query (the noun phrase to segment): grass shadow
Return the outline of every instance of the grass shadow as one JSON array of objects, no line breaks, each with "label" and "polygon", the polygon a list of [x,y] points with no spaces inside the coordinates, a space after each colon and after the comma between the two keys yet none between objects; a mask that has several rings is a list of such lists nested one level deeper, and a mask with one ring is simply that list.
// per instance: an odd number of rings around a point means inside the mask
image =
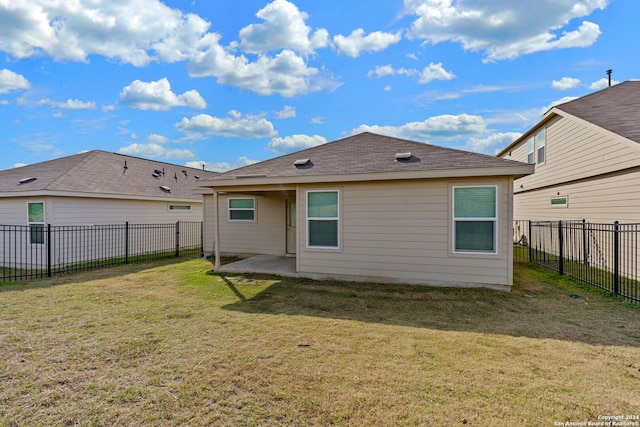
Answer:
[{"label": "grass shadow", "polygon": [[516,269],[516,284],[510,293],[481,289],[438,288],[417,286],[329,281],[316,281],[305,279],[281,278],[251,298],[244,298],[242,291],[242,278],[251,279],[251,275],[224,277],[224,281],[239,298],[237,302],[222,307],[227,310],[253,313],[282,314],[294,316],[311,316],[330,319],[341,319],[430,329],[581,342],[594,345],[620,345],[640,347],[640,309],[574,283],[535,266],[521,266]]}]

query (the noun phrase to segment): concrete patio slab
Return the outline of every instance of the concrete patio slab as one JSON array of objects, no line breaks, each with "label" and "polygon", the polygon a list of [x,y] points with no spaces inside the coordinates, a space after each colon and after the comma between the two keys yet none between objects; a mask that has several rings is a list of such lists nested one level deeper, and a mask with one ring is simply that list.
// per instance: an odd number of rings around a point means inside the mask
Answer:
[{"label": "concrete patio slab", "polygon": [[291,257],[264,255],[260,255],[223,265],[216,270],[217,272],[232,273],[254,273],[271,274],[292,277],[298,277],[296,270],[296,257]]}]

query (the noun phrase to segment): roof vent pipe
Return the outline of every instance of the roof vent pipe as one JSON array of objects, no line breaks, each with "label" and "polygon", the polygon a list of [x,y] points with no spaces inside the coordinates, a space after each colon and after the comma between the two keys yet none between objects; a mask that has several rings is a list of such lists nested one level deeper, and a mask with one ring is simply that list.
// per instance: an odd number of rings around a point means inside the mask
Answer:
[{"label": "roof vent pipe", "polygon": [[606,72],[606,73],[608,76],[608,86],[611,87],[611,79],[612,69],[608,69]]}]

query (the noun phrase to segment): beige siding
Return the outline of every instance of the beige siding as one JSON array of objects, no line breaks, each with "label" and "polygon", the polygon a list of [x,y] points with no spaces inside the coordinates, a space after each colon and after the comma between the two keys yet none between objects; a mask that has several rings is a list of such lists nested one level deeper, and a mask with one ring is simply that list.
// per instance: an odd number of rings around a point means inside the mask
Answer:
[{"label": "beige siding", "polygon": [[203,242],[205,254],[214,254],[215,230],[215,210],[214,197],[210,194],[203,195]]},{"label": "beige siding", "polygon": [[[640,149],[639,145],[580,119],[569,116],[565,117],[558,116],[547,123],[546,144],[546,162],[541,165],[536,164],[535,173],[515,181],[515,193],[541,188],[583,179],[624,169],[640,166]],[[501,157],[527,162],[527,144],[526,139],[511,149],[511,157],[507,152]]]},{"label": "beige siding", "polygon": [[[623,223],[640,223],[640,170],[634,170],[627,173],[614,174],[596,179],[583,181],[567,185],[559,185],[552,188],[522,193],[515,196],[514,218],[519,219],[546,220],[568,220],[585,219],[591,222],[612,222],[617,220]],[[550,202],[551,197],[559,197],[558,192],[560,196],[568,196],[568,204],[567,208],[551,207]]]},{"label": "beige siding", "polygon": [[170,223],[180,221],[202,221],[202,203],[189,203],[192,207],[191,211],[169,211],[169,204],[188,204],[180,202],[152,201],[84,198],[62,197],[51,198],[46,207],[48,212],[47,217],[49,222],[54,225],[85,225],[114,224],[128,222],[134,224]]},{"label": "beige siding", "polygon": [[[242,194],[227,194],[219,196],[219,204],[218,209],[220,221],[220,250],[222,254],[237,255],[244,256],[257,254],[276,255],[285,255],[286,232],[285,213],[285,199],[277,193],[266,193],[257,196]],[[246,221],[230,221],[228,213],[228,201],[229,197],[255,197],[256,203],[256,220],[252,222]],[[207,225],[207,229],[211,228],[211,233],[213,233],[212,225]]]},{"label": "beige siding", "polygon": [[[299,272],[335,276],[357,276],[378,280],[384,279],[447,285],[511,285],[511,233],[510,196],[511,182],[508,178],[476,180],[420,180],[374,183],[345,183],[339,186],[310,187],[302,185],[298,195],[298,206],[305,207],[306,191],[312,189],[340,189],[341,213],[340,220],[341,240],[340,249],[328,249],[306,248],[306,216],[303,208],[299,216]],[[458,254],[452,251],[452,185],[498,185],[499,208],[498,229],[498,255]]]}]

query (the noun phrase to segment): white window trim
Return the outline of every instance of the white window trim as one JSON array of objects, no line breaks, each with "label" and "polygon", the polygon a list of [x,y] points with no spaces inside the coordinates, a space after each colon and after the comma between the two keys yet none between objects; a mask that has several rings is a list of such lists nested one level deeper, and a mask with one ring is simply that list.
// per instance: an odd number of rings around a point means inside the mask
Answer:
[{"label": "white window trim", "polygon": [[[563,208],[567,208],[568,206],[568,198],[567,194],[562,196],[558,195],[559,196],[552,196],[550,199],[550,207],[554,209]],[[564,199],[565,203],[559,204],[553,204],[553,199]]]},{"label": "white window trim", "polygon": [[[451,246],[453,254],[491,255],[498,255],[498,237],[499,229],[498,231],[499,203],[499,189],[497,185],[468,185],[464,186],[453,186],[452,189],[451,211],[452,223],[452,239]],[[462,218],[458,220],[455,216],[455,189],[460,188],[486,188],[491,187],[495,188],[495,192],[496,196],[495,201],[496,206],[495,207],[496,216],[492,219],[484,217]],[[494,224],[493,242],[494,250],[492,251],[479,251],[457,250],[456,247],[456,221],[480,221],[487,222],[492,221]]]},{"label": "white window trim", "polygon": [[[535,155],[536,151],[536,147],[535,140],[534,136],[531,136],[531,137],[527,139],[527,163],[530,164],[535,164],[536,162],[536,157]],[[531,156],[531,161],[529,161],[529,156]]]},{"label": "white window trim", "polygon": [[[167,209],[171,212],[188,212],[193,210],[192,205],[188,204],[169,204]],[[180,207],[176,210],[175,207]]]},{"label": "white window trim", "polygon": [[[546,128],[539,129],[535,136],[535,141],[534,148],[536,155],[536,164],[540,165],[544,165],[546,162],[547,155],[546,144],[547,137],[546,136]],[[539,135],[543,132],[545,136],[543,145],[544,146],[540,147]],[[544,159],[541,163],[539,160],[540,160],[539,151],[542,148],[544,151]]]},{"label": "white window trim", "polygon": [[[340,195],[340,189],[320,189],[316,190],[310,190],[306,191],[305,201],[306,231],[306,249],[318,249],[339,250],[341,242],[341,225],[340,214],[341,210]],[[337,204],[338,202],[337,211],[338,215],[336,218],[318,217],[309,217],[308,212],[309,193],[323,193],[325,192],[337,192]],[[309,222],[310,220],[321,221],[337,221],[337,246],[320,246],[310,245],[310,231]]]},{"label": "white window trim", "polygon": [[[29,229],[29,245],[42,245],[46,242],[38,243],[33,243],[31,240],[31,226],[36,225],[42,225],[43,229],[42,233],[45,233],[46,217],[46,205],[44,201],[31,201],[27,203],[27,222]],[[35,222],[29,221],[29,204],[42,204],[43,210],[43,222]]]},{"label": "white window trim", "polygon": [[[257,205],[255,197],[230,197],[227,204],[228,216],[228,221],[235,222],[256,222],[257,218]],[[231,211],[254,211],[254,219],[231,219]],[[232,200],[249,200],[253,200],[253,208],[231,208],[230,204]]]}]

